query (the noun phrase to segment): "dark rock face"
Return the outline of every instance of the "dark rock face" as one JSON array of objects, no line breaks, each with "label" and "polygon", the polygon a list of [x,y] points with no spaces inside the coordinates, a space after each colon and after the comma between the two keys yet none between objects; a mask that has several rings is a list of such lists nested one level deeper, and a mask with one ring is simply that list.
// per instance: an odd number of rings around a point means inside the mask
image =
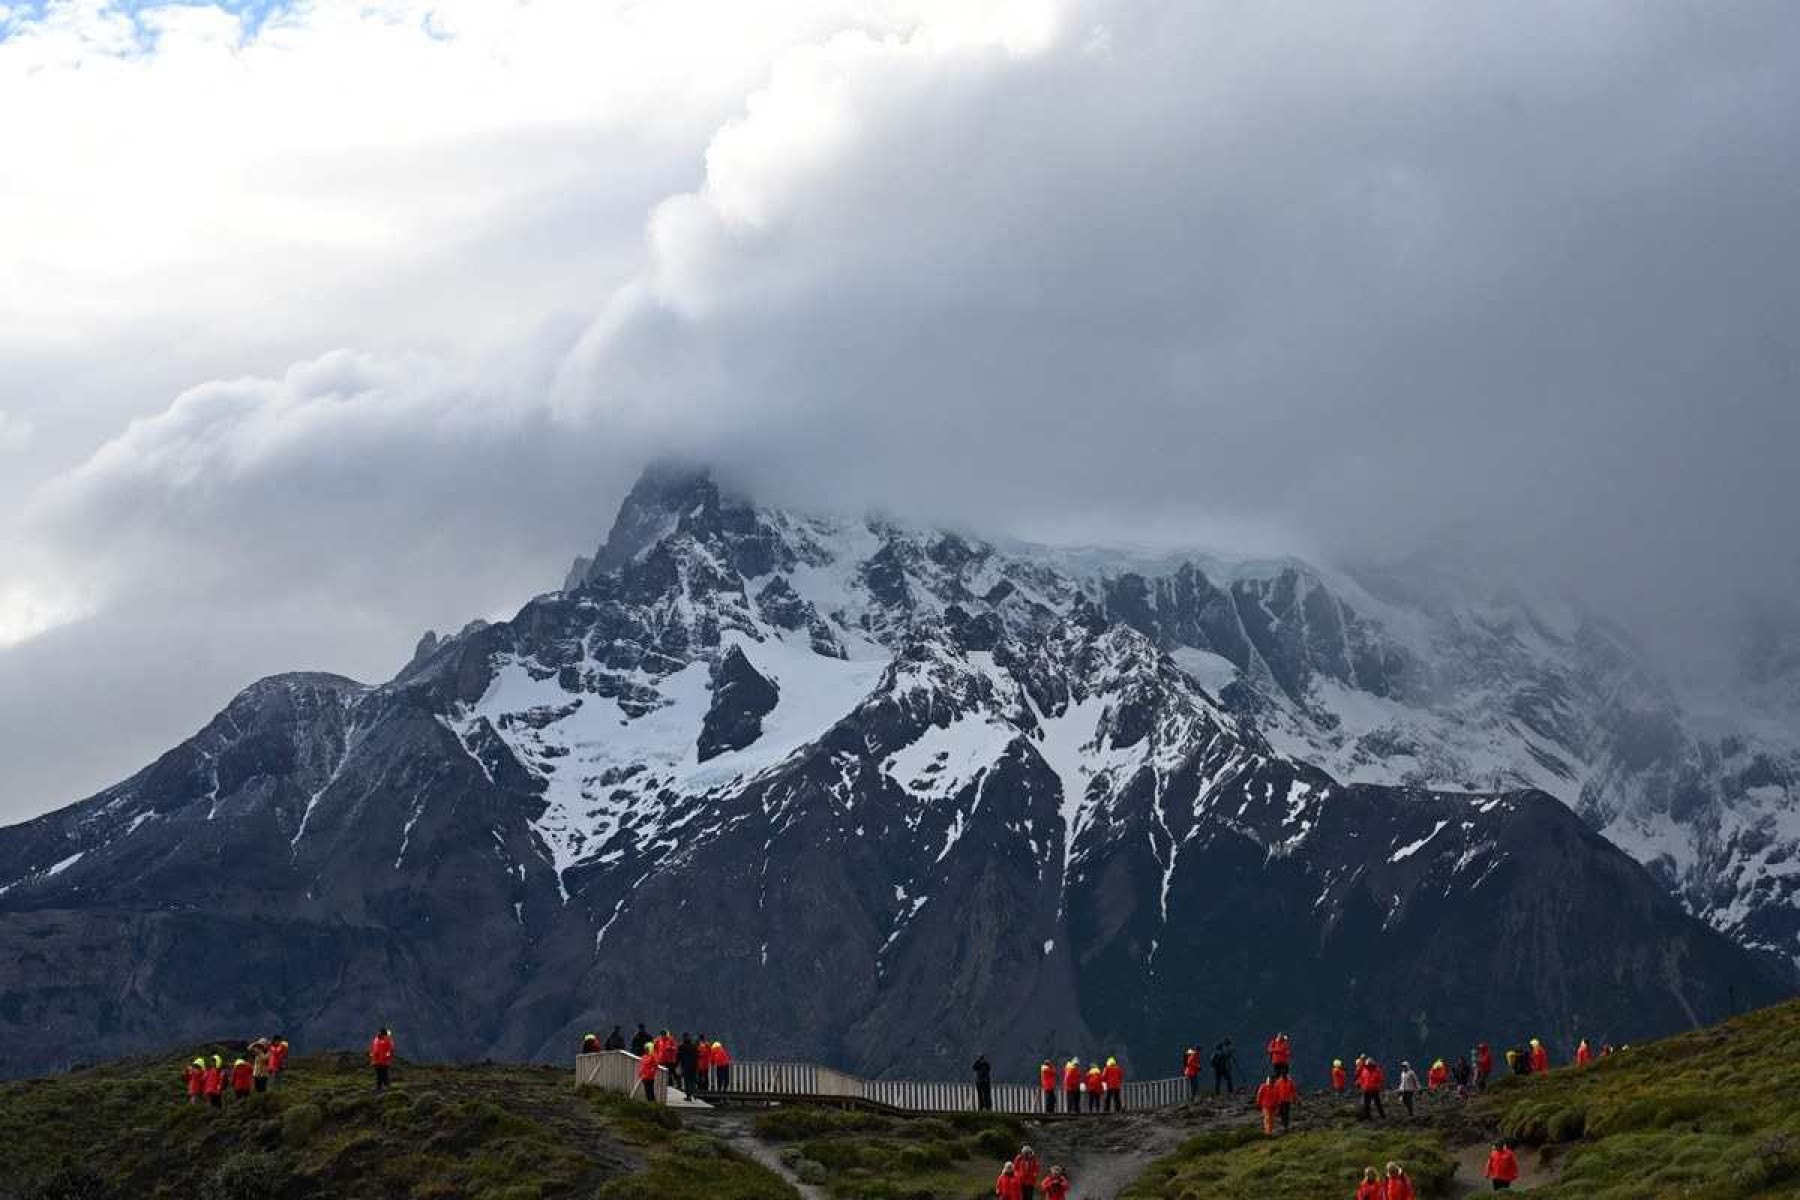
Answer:
[{"label": "dark rock face", "polygon": [[1171,655],[1201,647],[1284,689],[1321,676],[1405,690],[1411,665],[1346,604],[1296,573],[1214,585],[1199,568],[1098,579],[962,538],[758,511],[698,474],[647,475],[577,586],[532,601],[511,621],[428,641],[397,679],[375,688],[324,675],[281,676],[252,686],[195,737],[112,790],[0,834],[0,1074],[278,1027],[299,1044],[358,1044],[383,1023],[422,1057],[562,1057],[588,1027],[640,1020],[716,1032],[749,1056],[804,1056],[871,1072],[960,1073],[978,1049],[1020,1079],[1045,1054],[1117,1052],[1137,1074],[1171,1071],[1176,1047],[1229,1032],[1245,1043],[1279,1026],[1299,1037],[1303,1055],[1447,1052],[1479,1038],[1641,1038],[1783,994],[1787,979],[1683,912],[1653,877],[1550,797],[1527,789],[1469,796],[1341,782],[1275,749],[1259,727],[1266,689],[1206,691]]}]

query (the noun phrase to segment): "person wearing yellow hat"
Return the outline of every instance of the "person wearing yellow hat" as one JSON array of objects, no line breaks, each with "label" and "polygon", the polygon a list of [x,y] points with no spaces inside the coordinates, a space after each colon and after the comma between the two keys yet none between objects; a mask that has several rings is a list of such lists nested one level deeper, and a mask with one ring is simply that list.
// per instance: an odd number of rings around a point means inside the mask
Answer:
[{"label": "person wearing yellow hat", "polygon": [[189,1105],[202,1104],[205,1064],[203,1059],[197,1058],[183,1070],[183,1077],[187,1093]]},{"label": "person wearing yellow hat", "polygon": [[1099,1064],[1090,1061],[1085,1076],[1084,1084],[1087,1096],[1087,1110],[1091,1112],[1101,1112],[1103,1090],[1103,1071]]},{"label": "person wearing yellow hat", "polygon": [[1064,1065],[1062,1072],[1062,1080],[1065,1112],[1072,1115],[1080,1112],[1081,1071],[1077,1059],[1071,1058]]},{"label": "person wearing yellow hat", "polygon": [[1109,1056],[1102,1078],[1104,1090],[1106,1111],[1122,1111],[1122,1091],[1124,1079],[1123,1070],[1115,1058]]},{"label": "person wearing yellow hat", "polygon": [[1057,1070],[1047,1057],[1041,1064],[1039,1070],[1039,1081],[1042,1094],[1042,1110],[1046,1113],[1054,1113],[1056,1109]]},{"label": "person wearing yellow hat", "polygon": [[711,1058],[715,1089],[719,1091],[729,1090],[730,1082],[730,1072],[732,1060],[725,1046],[721,1041],[715,1040],[711,1048]]}]

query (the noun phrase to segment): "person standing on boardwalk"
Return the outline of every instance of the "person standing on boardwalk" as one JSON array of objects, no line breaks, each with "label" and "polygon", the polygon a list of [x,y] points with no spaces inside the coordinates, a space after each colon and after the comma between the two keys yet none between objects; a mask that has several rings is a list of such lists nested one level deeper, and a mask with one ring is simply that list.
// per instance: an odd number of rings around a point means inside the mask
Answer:
[{"label": "person standing on boardwalk", "polygon": [[655,1040],[641,1020],[629,1046],[631,1053],[641,1055],[651,1053]]},{"label": "person standing on boardwalk", "polygon": [[626,1042],[620,1026],[615,1025],[603,1044],[604,1051],[617,1051],[626,1049]]},{"label": "person standing on boardwalk", "polygon": [[367,1057],[374,1071],[376,1092],[387,1090],[390,1085],[390,1073],[395,1051],[395,1044],[390,1029],[382,1027],[371,1040]]},{"label": "person standing on boardwalk", "polygon": [[1105,1090],[1105,1111],[1123,1111],[1122,1094],[1124,1078],[1123,1070],[1115,1058],[1109,1057],[1101,1079]]},{"label": "person standing on boardwalk", "polygon": [[1039,1070],[1040,1087],[1042,1092],[1042,1110],[1046,1113],[1054,1113],[1056,1109],[1056,1095],[1057,1073],[1055,1068],[1047,1058],[1042,1063]]},{"label": "person standing on boardwalk", "polygon": [[1085,1078],[1085,1084],[1087,1095],[1087,1109],[1091,1112],[1101,1111],[1104,1088],[1102,1068],[1097,1064],[1090,1062]]},{"label": "person standing on boardwalk", "polygon": [[697,1090],[698,1078],[698,1047],[692,1035],[684,1030],[677,1048],[677,1064],[682,1090],[691,1096]]},{"label": "person standing on boardwalk", "polygon": [[697,1089],[703,1091],[711,1090],[713,1074],[713,1061],[712,1046],[705,1033],[700,1033],[697,1039]]},{"label": "person standing on boardwalk", "polygon": [[1200,1087],[1199,1077],[1201,1064],[1199,1052],[1194,1047],[1189,1047],[1185,1052],[1183,1059],[1182,1073],[1187,1082],[1189,1100],[1198,1098]]},{"label": "person standing on boardwalk", "polygon": [[1065,1113],[1076,1114],[1080,1112],[1081,1084],[1081,1073],[1078,1061],[1072,1058],[1063,1066],[1062,1080],[1064,1093]]},{"label": "person standing on boardwalk", "polygon": [[659,1066],[654,1055],[647,1052],[639,1057],[637,1075],[645,1100],[654,1103],[656,1099],[655,1090],[655,1083]]},{"label": "person standing on boardwalk", "polygon": [[971,1066],[974,1074],[978,1111],[990,1111],[992,1107],[991,1082],[991,1065],[984,1055],[980,1055]]},{"label": "person standing on boardwalk", "polygon": [[712,1063],[715,1089],[719,1091],[730,1090],[730,1069],[732,1060],[723,1043],[715,1040],[712,1045]]}]

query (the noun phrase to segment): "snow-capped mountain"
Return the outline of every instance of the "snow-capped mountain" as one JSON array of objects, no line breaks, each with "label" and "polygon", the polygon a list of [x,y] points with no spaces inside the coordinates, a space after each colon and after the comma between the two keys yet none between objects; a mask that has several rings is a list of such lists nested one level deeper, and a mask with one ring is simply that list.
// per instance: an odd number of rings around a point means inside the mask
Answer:
[{"label": "snow-capped mountain", "polygon": [[[982,1049],[1008,1070],[1080,1047],[1115,1046],[1146,1070],[1197,1037],[1285,1028],[1314,1047],[1381,1046],[1394,1053],[1516,1034],[1640,1037],[1783,993],[1787,978],[1682,911],[1653,877],[1503,762],[1508,736],[1565,765],[1569,743],[1522,716],[1474,712],[1478,669],[1427,657],[1434,625],[1403,606],[1296,564],[1136,563],[1118,556],[990,544],[954,534],[766,510],[725,493],[704,473],[659,469],[639,481],[598,553],[509,621],[426,638],[400,675],[377,688],[322,675],[281,676],[252,686],[197,735],[118,787],[0,836],[0,1073],[273,1024],[315,1042],[351,1042],[388,1023],[426,1055],[559,1056],[586,1027],[641,1019],[718,1031],[757,1055],[799,1055],[876,1071],[954,1070]],[[1497,788],[1468,796],[1354,781],[1363,768],[1404,775],[1429,765],[1460,784],[1491,768]],[[1415,750],[1351,723],[1378,705],[1438,722]],[[1550,654],[1494,627],[1469,655]],[[1561,692],[1540,707],[1588,730]]]}]

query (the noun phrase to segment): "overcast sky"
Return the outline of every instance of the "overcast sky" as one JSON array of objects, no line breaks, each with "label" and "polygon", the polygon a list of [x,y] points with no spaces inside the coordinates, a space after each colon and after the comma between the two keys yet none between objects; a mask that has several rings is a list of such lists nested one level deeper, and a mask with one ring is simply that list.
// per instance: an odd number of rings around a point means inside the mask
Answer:
[{"label": "overcast sky", "polygon": [[294,4],[0,3],[0,821],[45,811],[121,778],[190,732],[253,677],[303,666],[385,679],[424,629],[506,614],[593,546],[642,462],[669,451],[720,459],[783,500],[891,510],[1046,538],[1153,536],[1354,561],[1440,547],[1609,607],[1667,645],[1724,646],[1720,611],[1800,587],[1800,8],[1788,1],[1320,5],[1316,0],[657,0],[331,0]]}]

